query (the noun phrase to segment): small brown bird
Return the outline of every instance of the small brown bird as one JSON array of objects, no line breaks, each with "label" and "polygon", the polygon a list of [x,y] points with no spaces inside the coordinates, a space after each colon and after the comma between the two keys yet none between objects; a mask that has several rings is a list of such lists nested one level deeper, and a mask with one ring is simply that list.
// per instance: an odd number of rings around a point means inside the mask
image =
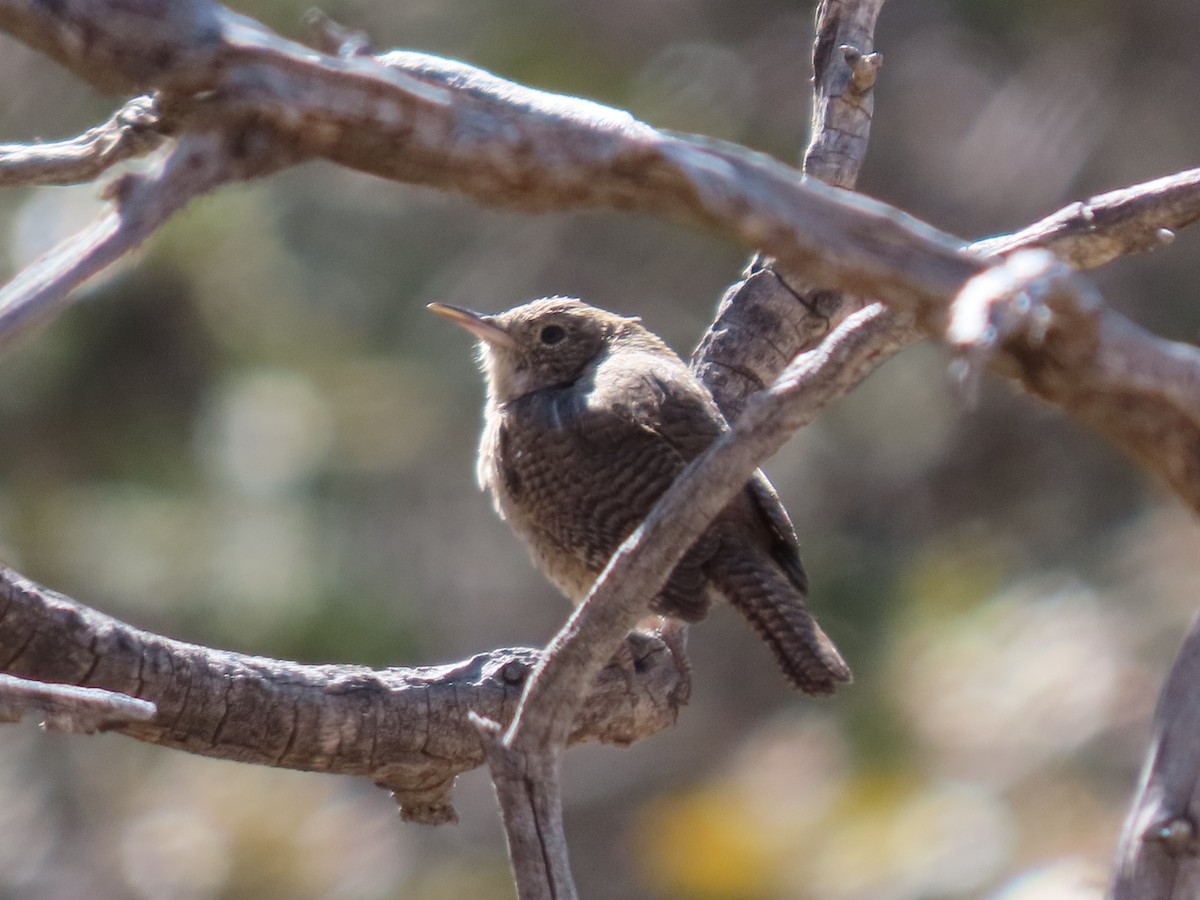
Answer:
[{"label": "small brown bird", "polygon": [[[480,342],[480,361],[488,387],[477,473],[481,486],[491,492],[496,509],[526,544],[536,565],[573,603],[581,603],[613,553],[637,527],[685,466],[709,447],[729,427],[707,390],[675,353],[636,319],[622,317],[576,300],[558,297],[533,301],[494,316],[436,303],[429,308],[471,332]],[[760,470],[682,559],[651,606],[655,612],[694,623],[705,616],[714,593],[722,595],[745,617],[771,649],[787,677],[797,688],[812,694],[832,693],[837,683],[850,681],[850,669],[806,608],[807,581],[792,524],[772,486]]]}]

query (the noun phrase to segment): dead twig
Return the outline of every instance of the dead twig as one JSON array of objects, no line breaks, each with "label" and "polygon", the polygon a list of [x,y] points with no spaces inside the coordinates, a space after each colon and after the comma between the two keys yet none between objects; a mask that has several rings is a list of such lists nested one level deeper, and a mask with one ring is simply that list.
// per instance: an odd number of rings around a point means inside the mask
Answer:
[{"label": "dead twig", "polygon": [[[0,288],[0,342],[9,341],[32,324],[48,320],[69,303],[71,293],[83,283],[136,248],[168,218],[198,196],[235,177],[229,166],[221,134],[188,134],[161,159],[152,171],[138,175],[128,174],[114,181],[105,193],[113,208],[87,229],[68,238]],[[96,158],[84,161],[88,165],[96,165]]]},{"label": "dead twig", "polygon": [[1154,250],[1172,243],[1177,231],[1200,219],[1200,169],[1193,169],[1107,193],[1070,205],[1014,234],[977,241],[970,249],[988,254],[1003,255],[1021,248],[1046,248],[1074,269],[1095,268],[1123,255]]},{"label": "dead twig", "polygon": [[0,674],[0,722],[16,722],[28,715],[38,715],[46,729],[79,734],[89,734],[152,718],[156,713],[155,704],[107,690],[41,682]]},{"label": "dead twig", "polygon": [[0,144],[0,187],[16,185],[58,185],[84,183],[92,180],[117,163],[149,153],[162,143],[160,115],[153,97],[141,96],[128,101],[106,122],[73,139],[60,142],[33,144]]}]

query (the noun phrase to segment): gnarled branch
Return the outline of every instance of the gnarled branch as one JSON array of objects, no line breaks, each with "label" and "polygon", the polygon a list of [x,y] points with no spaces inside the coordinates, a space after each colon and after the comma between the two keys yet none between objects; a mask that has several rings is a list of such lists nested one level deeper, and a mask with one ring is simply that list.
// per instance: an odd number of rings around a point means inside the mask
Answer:
[{"label": "gnarled branch", "polygon": [[[456,776],[483,763],[483,751],[467,717],[472,713],[505,723],[512,717],[527,675],[539,656],[535,649],[498,649],[449,665],[378,670],[351,665],[310,665],[216,650],[144,632],[40,586],[5,567],[0,567],[0,671],[54,685],[79,685],[125,696],[134,710],[147,700],[157,709],[152,718],[109,716],[105,727],[143,741],[213,757],[278,767],[369,777],[394,793],[405,818],[432,823],[453,819],[450,791]],[[570,739],[628,744],[674,723],[681,674],[668,649],[657,639],[637,634],[629,647],[635,670],[616,664],[599,673],[582,705]]]}]

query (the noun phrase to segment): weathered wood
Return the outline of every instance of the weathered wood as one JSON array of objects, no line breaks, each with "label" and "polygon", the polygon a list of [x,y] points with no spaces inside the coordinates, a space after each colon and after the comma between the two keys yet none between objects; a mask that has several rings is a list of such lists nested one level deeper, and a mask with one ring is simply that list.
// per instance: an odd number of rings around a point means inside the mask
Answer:
[{"label": "weathered wood", "polygon": [[1154,718],[1153,737],[1142,773],[1140,785],[1123,828],[1116,856],[1112,887],[1112,900],[1194,900],[1200,896],[1200,615],[1193,622],[1159,696]]}]

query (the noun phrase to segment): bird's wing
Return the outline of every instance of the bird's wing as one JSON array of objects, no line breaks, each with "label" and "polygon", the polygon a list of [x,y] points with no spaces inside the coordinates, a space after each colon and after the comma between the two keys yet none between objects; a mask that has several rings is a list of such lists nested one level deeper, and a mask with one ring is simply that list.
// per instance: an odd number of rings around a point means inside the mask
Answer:
[{"label": "bird's wing", "polygon": [[[625,378],[604,378],[605,396],[596,397],[597,405],[620,410],[624,417],[654,431],[680,459],[679,469],[705,451],[729,427],[707,389],[681,365],[678,369],[658,358],[651,365],[624,366]],[[757,470],[745,488],[754,516],[764,530],[770,553],[796,587],[804,593],[808,590],[807,576],[801,561],[798,540],[793,524],[774,487],[761,470]],[[649,507],[639,511],[639,518],[649,512]]]},{"label": "bird's wing", "polygon": [[770,533],[770,553],[795,586],[803,593],[808,594],[808,579],[800,558],[799,543],[793,524],[774,487],[761,470],[757,470],[754,476],[747,485],[747,491]]},{"label": "bird's wing", "polygon": [[[707,449],[728,427],[711,396],[697,379],[675,379],[672,383],[676,388],[664,397],[658,419],[652,427],[689,462]],[[755,515],[765,530],[771,555],[796,587],[804,593],[808,590],[807,576],[801,561],[798,540],[793,524],[774,487],[762,471],[758,469],[745,488]]]}]

